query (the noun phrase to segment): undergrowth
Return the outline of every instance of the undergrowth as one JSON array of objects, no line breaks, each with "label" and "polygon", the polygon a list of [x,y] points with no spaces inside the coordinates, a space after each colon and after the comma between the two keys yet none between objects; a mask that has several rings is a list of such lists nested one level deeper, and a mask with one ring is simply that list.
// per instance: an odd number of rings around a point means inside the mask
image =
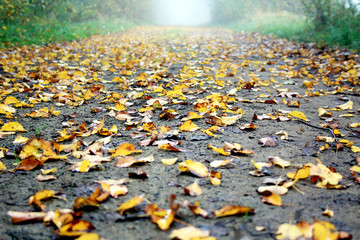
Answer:
[{"label": "undergrowth", "polygon": [[38,45],[49,43],[69,41],[85,38],[95,34],[106,34],[112,32],[120,32],[132,27],[134,23],[126,19],[106,19],[102,20],[92,20],[80,22],[65,22],[38,20],[40,21],[31,21],[24,23],[8,23],[0,25],[0,48],[4,48],[16,46],[29,45],[33,44]]},{"label": "undergrowth", "polygon": [[254,32],[258,32],[265,35],[271,34],[280,38],[284,38],[304,42],[314,42],[320,45],[327,45],[333,47],[338,47],[360,51],[360,23],[357,18],[349,19],[341,16],[337,19],[321,29],[316,30],[312,23],[308,22],[305,16],[295,14],[284,11],[283,12],[271,13],[266,13],[260,12],[256,13],[251,17],[246,17],[239,21],[226,26],[237,31]]}]

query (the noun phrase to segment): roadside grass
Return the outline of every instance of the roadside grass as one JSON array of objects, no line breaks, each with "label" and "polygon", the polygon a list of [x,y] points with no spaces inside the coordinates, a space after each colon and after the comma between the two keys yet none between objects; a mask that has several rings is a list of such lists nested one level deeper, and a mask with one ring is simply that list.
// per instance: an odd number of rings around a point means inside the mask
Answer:
[{"label": "roadside grass", "polygon": [[0,25],[0,49],[10,47],[28,45],[40,45],[48,43],[61,42],[75,40],[85,38],[95,34],[106,34],[112,32],[121,32],[134,26],[134,23],[124,18],[125,19],[114,19],[94,20],[82,22],[59,22],[54,20],[46,21],[42,19],[36,21],[32,21],[24,23],[9,23]]},{"label": "roadside grass", "polygon": [[320,45],[327,45],[333,47],[338,47],[360,51],[360,24],[357,18],[349,19],[341,18],[316,32],[313,25],[307,21],[305,16],[283,11],[284,12],[268,13],[260,12],[254,13],[252,17],[245,17],[237,22],[231,24],[226,26],[236,31],[253,32],[258,32],[265,35],[271,34],[277,37],[303,42],[314,42]]}]

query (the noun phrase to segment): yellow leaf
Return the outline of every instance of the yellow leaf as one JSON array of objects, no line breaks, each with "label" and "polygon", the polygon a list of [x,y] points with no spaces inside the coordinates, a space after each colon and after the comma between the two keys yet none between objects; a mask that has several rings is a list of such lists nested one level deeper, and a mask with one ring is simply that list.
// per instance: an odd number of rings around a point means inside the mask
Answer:
[{"label": "yellow leaf", "polygon": [[278,226],[276,233],[275,232],[276,238],[278,240],[296,240],[303,236],[302,231],[295,225],[284,223],[286,224],[280,224],[282,225]]},{"label": "yellow leaf", "polygon": [[189,194],[191,196],[198,196],[202,194],[203,192],[203,191],[200,185],[196,182],[193,183],[189,185],[184,188],[185,193]]},{"label": "yellow leaf", "polygon": [[212,150],[221,154],[225,156],[228,156],[232,153],[228,151],[224,151],[226,150],[222,148],[216,148],[209,144],[208,146],[207,144],[207,147],[212,149]]},{"label": "yellow leaf", "polygon": [[215,210],[214,213],[216,218],[221,217],[229,216],[234,215],[242,214],[253,213],[254,211],[255,210],[250,207],[235,205],[227,205],[218,210]]},{"label": "yellow leaf", "polygon": [[115,153],[112,154],[112,157],[122,156],[126,156],[132,154],[140,153],[143,151],[139,150],[136,150],[134,145],[130,143],[123,143],[119,145],[116,150]]},{"label": "yellow leaf", "polygon": [[29,204],[32,204],[37,206],[42,210],[43,210],[47,207],[46,206],[41,204],[41,200],[43,200],[54,196],[55,192],[51,190],[42,190],[37,192],[32,196],[29,199]]},{"label": "yellow leaf", "polygon": [[179,170],[185,172],[189,172],[199,177],[206,178],[204,177],[208,177],[209,173],[207,167],[202,164],[202,163],[190,160],[186,160],[186,161],[180,163],[179,166]]},{"label": "yellow leaf", "polygon": [[7,132],[27,132],[23,127],[22,125],[16,122],[9,122],[5,124],[4,124],[0,130],[0,131]]},{"label": "yellow leaf", "polygon": [[162,164],[166,165],[170,165],[168,166],[175,164],[178,159],[179,158],[172,158],[170,159],[161,159]]},{"label": "yellow leaf", "polygon": [[0,172],[6,170],[7,170],[7,169],[3,162],[0,161]]},{"label": "yellow leaf", "polygon": [[299,111],[293,111],[288,114],[289,119],[291,117],[295,117],[305,121],[310,121],[305,117],[307,116],[303,113]]},{"label": "yellow leaf", "polygon": [[137,205],[141,203],[145,198],[145,197],[141,195],[142,196],[136,196],[133,198],[127,201],[117,208],[116,211],[120,211],[120,215],[124,215],[123,214],[125,211],[135,207]]},{"label": "yellow leaf", "polygon": [[96,233],[87,233],[83,234],[79,237],[74,240],[100,240],[100,236]]},{"label": "yellow leaf", "polygon": [[271,193],[271,195],[269,196],[263,196],[262,198],[262,202],[270,204],[276,206],[280,206],[282,205],[282,201],[280,195],[279,195],[275,193]]},{"label": "yellow leaf", "polygon": [[353,166],[348,170],[353,171],[360,173],[360,167],[358,166]]},{"label": "yellow leaf", "polygon": [[172,239],[187,240],[202,239],[209,236],[210,232],[209,230],[203,230],[196,228],[192,226],[188,226],[190,227],[186,227],[178,229],[172,231],[169,237]]},{"label": "yellow leaf", "polygon": [[26,143],[29,139],[30,138],[22,137],[20,134],[18,135],[17,136],[13,142],[15,144],[22,144]]},{"label": "yellow leaf", "polygon": [[353,107],[353,101],[349,100],[347,103],[337,106],[337,108],[339,108],[343,110],[351,110]]},{"label": "yellow leaf", "polygon": [[47,170],[43,169],[40,170],[43,175],[45,175],[53,173],[57,171],[57,169],[55,166],[54,168],[48,169]]},{"label": "yellow leaf", "polygon": [[90,168],[90,164],[89,160],[85,160],[81,161],[79,168],[79,171],[82,172],[88,172],[88,171]]},{"label": "yellow leaf", "polygon": [[310,168],[309,166],[305,166],[300,169],[299,169],[294,173],[287,173],[287,175],[289,178],[298,180],[299,179],[306,179],[310,174]]},{"label": "yellow leaf", "polygon": [[358,147],[354,145],[352,145],[351,148],[352,151],[356,153],[360,152],[360,147]]},{"label": "yellow leaf", "polygon": [[185,123],[180,126],[180,130],[183,131],[191,131],[189,132],[195,131],[201,128],[199,128],[199,127],[190,120],[187,120]]}]

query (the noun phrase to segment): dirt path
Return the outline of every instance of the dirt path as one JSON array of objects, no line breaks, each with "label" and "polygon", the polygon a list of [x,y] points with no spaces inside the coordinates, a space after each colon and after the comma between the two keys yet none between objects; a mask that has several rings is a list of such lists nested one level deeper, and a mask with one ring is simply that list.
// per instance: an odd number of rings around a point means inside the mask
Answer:
[{"label": "dirt path", "polygon": [[[0,239],[55,239],[63,235],[82,235],[75,228],[88,229],[88,221],[94,226],[93,232],[105,239],[168,239],[173,230],[192,225],[219,239],[274,239],[280,224],[306,222],[313,224],[309,236],[331,232],[336,236],[352,234],[354,239],[360,238],[359,186],[355,181],[360,162],[359,97],[360,64],[358,55],[342,51],[322,49],[255,34],[242,34],[221,29],[137,28],[122,34],[97,37],[77,42],[39,47],[24,47],[0,53],[0,108],[2,157],[0,167]],[[37,221],[13,224],[8,211],[41,212],[41,208],[49,215],[40,214]],[[218,210],[225,206],[246,206],[250,208],[238,214],[221,217]],[[146,197],[135,207],[124,211],[122,216],[116,209],[122,204],[136,196]],[[45,170],[54,168],[55,172],[43,176],[55,176],[56,180],[40,181],[36,178]],[[110,180],[123,180],[114,185],[102,183],[101,197],[93,193],[100,185],[97,181]],[[189,209],[197,200],[207,217],[198,216]],[[267,190],[262,195],[257,191],[260,186],[271,186],[279,191]],[[188,190],[198,196],[189,196],[183,188],[194,183],[197,188]],[[130,156],[144,162],[125,167],[132,159]],[[40,190],[53,190],[41,192],[30,205],[29,198]],[[327,207],[335,214],[331,217],[322,214]],[[163,231],[158,226],[158,220],[165,217]],[[211,177],[215,171],[222,174],[221,180]],[[175,158],[177,163],[168,166],[163,163]],[[172,193],[176,195],[175,203],[169,206]],[[168,212],[156,210],[154,203]],[[183,161],[190,160],[201,163],[196,165]],[[14,122],[19,123],[27,132],[22,131]],[[232,160],[225,162],[213,162],[217,160]],[[175,213],[175,221],[170,224]],[[203,192],[199,194],[199,185]]]}]

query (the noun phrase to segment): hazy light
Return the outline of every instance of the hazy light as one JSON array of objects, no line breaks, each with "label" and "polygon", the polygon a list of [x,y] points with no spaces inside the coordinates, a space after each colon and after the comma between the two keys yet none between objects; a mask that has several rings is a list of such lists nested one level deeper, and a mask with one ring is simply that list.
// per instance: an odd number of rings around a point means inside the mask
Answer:
[{"label": "hazy light", "polygon": [[209,22],[211,17],[210,8],[208,5],[208,0],[152,0],[153,12],[155,23],[162,25],[180,25],[184,26],[195,25],[200,25],[205,24]]}]

